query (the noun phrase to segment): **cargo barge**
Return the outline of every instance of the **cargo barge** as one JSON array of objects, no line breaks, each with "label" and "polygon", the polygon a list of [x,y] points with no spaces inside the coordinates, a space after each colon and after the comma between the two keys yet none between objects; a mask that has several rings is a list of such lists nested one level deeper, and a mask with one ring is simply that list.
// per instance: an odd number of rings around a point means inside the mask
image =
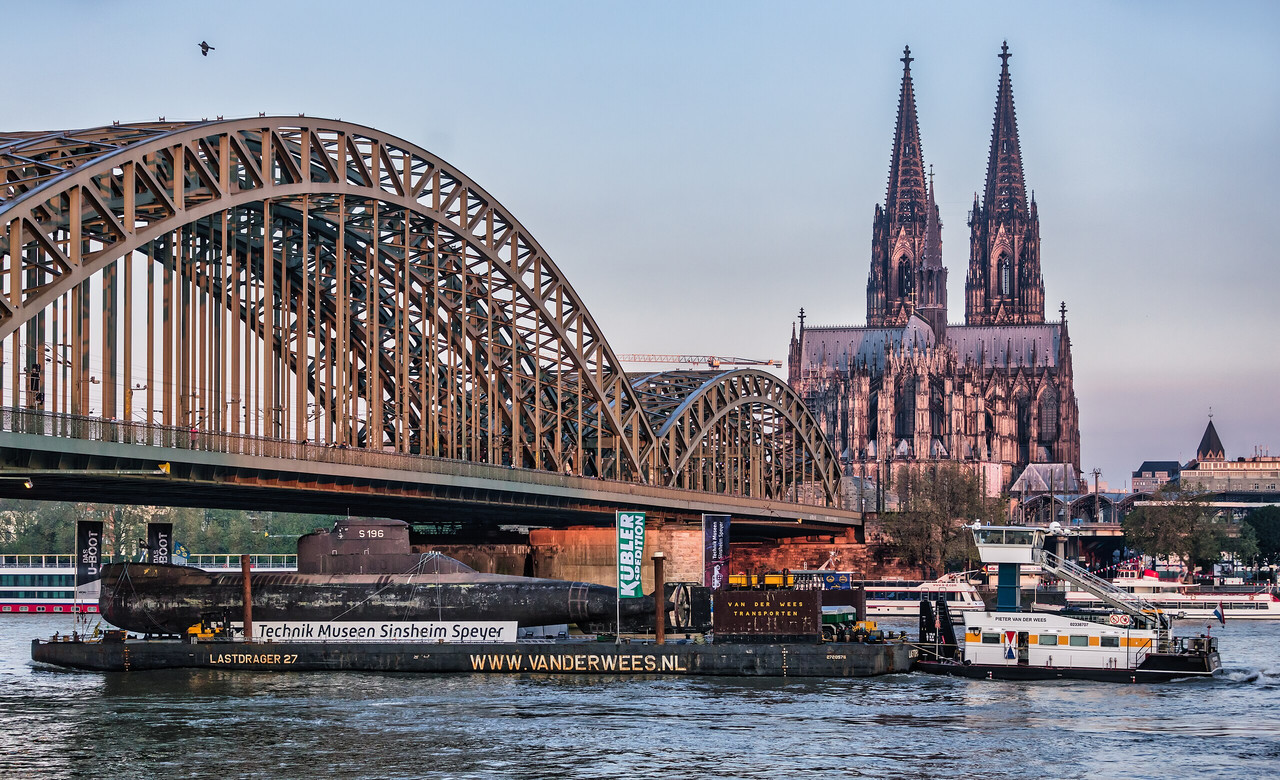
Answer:
[{"label": "cargo barge", "polygon": [[604,675],[703,675],[797,677],[865,677],[910,671],[919,650],[903,642],[869,643],[804,643],[620,644],[584,641],[475,644],[440,643],[184,642],[176,640],[80,641],[32,640],[32,661],[68,668],[104,672],[132,672],[166,669],[210,669],[256,671],[362,671],[436,673],[494,673]]},{"label": "cargo barge", "polygon": [[[33,662],[99,672],[136,672],[167,669],[469,673],[861,677],[909,671],[920,651],[902,640],[890,641],[871,624],[836,615],[826,626],[817,592],[721,591],[714,593],[698,583],[664,584],[660,565],[655,565],[656,588],[652,595],[619,600],[614,588],[594,584],[480,573],[445,555],[412,550],[407,524],[390,520],[348,519],[299,539],[297,572],[255,575],[245,559],[241,574],[208,572],[164,563],[114,564],[103,567],[99,612],[118,629],[90,639],[78,634],[32,642]],[[576,624],[584,637],[520,641],[521,632]],[[627,641],[628,634],[649,633],[653,641]],[[667,631],[687,638],[665,644]]]}]

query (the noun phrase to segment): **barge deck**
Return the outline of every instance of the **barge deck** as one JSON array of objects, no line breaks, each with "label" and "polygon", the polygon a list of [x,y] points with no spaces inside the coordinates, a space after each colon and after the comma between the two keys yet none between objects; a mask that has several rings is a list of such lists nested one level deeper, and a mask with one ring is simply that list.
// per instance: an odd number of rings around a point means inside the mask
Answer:
[{"label": "barge deck", "polygon": [[920,651],[907,643],[807,643],[617,644],[583,641],[540,643],[451,644],[441,643],[184,642],[176,640],[76,641],[36,640],[32,641],[32,659],[36,662],[89,671],[118,672],[184,668],[266,671],[367,671],[437,673],[531,673],[609,675],[708,675],[796,677],[865,677],[910,671]]}]

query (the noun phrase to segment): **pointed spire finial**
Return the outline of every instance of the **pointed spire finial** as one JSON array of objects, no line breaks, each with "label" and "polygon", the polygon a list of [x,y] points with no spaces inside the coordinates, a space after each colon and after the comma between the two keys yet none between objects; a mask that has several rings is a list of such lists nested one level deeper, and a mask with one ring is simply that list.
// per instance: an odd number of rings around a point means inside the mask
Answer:
[{"label": "pointed spire finial", "polygon": [[1061,318],[1064,323],[1066,319],[1067,308],[1063,300],[1060,305]]},{"label": "pointed spire finial", "polygon": [[802,333],[805,328],[805,320],[806,316],[805,311],[802,306],[799,311],[799,315],[800,329]]},{"label": "pointed spire finial", "polygon": [[1000,55],[998,55],[1002,62],[1002,67],[1007,69],[1008,65],[1008,59],[1012,56],[1009,51],[1007,40],[1002,43],[1002,50]]},{"label": "pointed spire finial", "polygon": [[1213,413],[1212,406],[1210,406],[1208,416],[1211,421],[1213,417]]},{"label": "pointed spire finial", "polygon": [[904,68],[909,71],[910,63],[915,59],[910,56],[910,52],[909,45],[904,47],[904,57],[899,59],[904,63]]}]

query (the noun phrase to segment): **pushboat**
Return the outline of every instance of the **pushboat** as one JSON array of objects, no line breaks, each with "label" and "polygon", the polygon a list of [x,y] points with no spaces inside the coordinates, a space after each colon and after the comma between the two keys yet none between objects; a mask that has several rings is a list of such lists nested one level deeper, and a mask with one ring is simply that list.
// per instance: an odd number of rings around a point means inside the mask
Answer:
[{"label": "pushboat", "polygon": [[[1044,530],[1010,526],[975,526],[972,530],[982,561],[998,565],[997,610],[964,613],[962,633],[956,636],[946,602],[938,602],[936,612],[928,601],[921,602],[920,635],[922,654],[916,668],[926,672],[992,680],[1036,680],[1073,679],[1136,683],[1212,676],[1221,666],[1216,638],[1206,634],[1176,638],[1172,631],[1172,617],[1136,594],[1127,592],[1044,549]],[[1104,608],[1084,609],[1070,607],[1052,612],[1020,611],[1019,568],[1023,565],[1037,565],[1092,596]]]}]

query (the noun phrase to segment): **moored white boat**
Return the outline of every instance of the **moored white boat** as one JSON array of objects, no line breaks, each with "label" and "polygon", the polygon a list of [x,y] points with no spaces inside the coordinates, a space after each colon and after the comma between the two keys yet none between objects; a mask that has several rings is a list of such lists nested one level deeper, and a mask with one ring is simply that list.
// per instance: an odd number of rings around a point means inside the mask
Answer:
[{"label": "moored white boat", "polygon": [[[1230,591],[1206,591],[1194,586],[1160,579],[1147,569],[1127,568],[1119,571],[1111,583],[1116,587],[1144,599],[1174,618],[1217,620],[1214,611],[1221,608],[1224,619],[1280,619],[1280,596],[1268,588],[1252,592]],[[1090,593],[1072,589],[1065,596],[1068,608],[1102,608],[1102,602]]]},{"label": "moored white boat", "polygon": [[859,588],[865,588],[867,615],[877,617],[914,617],[920,615],[920,604],[922,600],[933,602],[946,601],[951,615],[956,616],[967,612],[985,610],[984,602],[977,588],[967,579],[972,572],[951,573],[934,580],[858,580],[852,573],[821,570],[802,570],[792,572],[796,589],[823,589],[823,606],[851,606],[854,592]]},{"label": "moored white boat", "polygon": [[73,614],[98,612],[99,583],[95,581],[76,587],[74,555],[0,555],[0,614]]}]

